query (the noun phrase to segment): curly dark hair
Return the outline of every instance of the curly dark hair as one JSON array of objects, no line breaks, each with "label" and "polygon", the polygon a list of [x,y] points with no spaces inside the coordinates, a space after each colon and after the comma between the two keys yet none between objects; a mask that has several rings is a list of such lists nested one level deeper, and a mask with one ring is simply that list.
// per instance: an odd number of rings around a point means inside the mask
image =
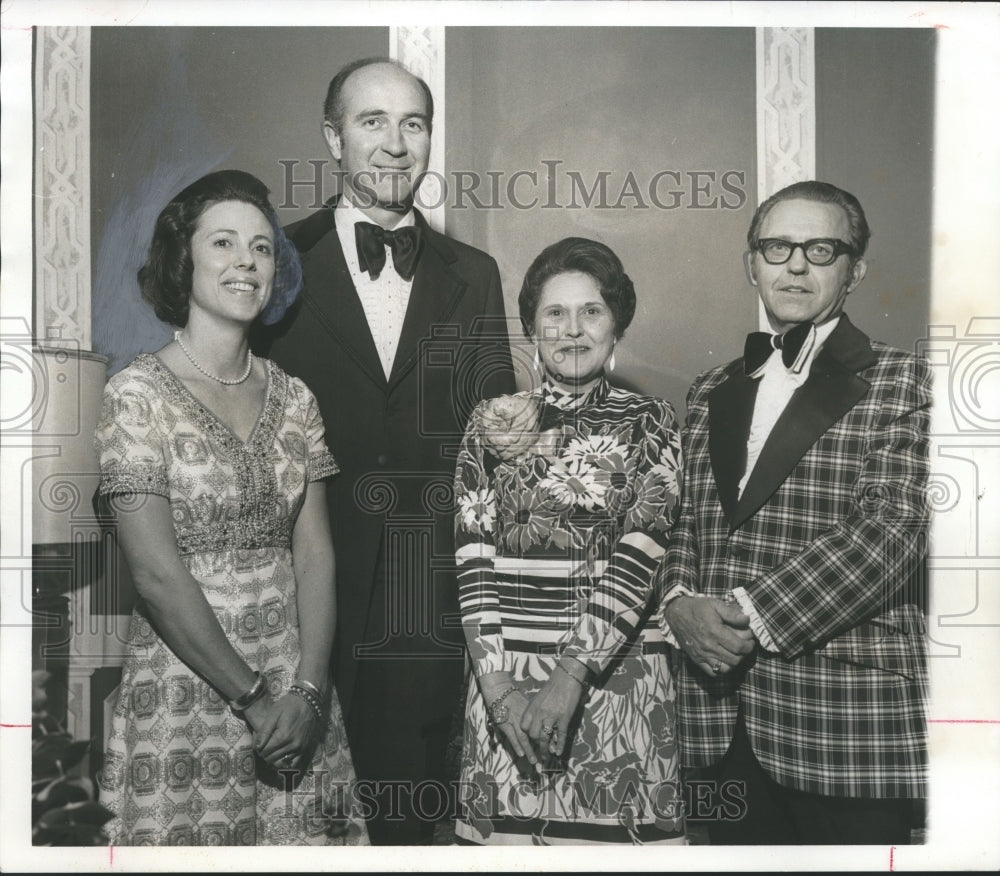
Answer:
[{"label": "curly dark hair", "polygon": [[616,338],[620,339],[631,322],[635,313],[636,299],[633,283],[625,272],[618,256],[603,243],[582,237],[568,237],[545,248],[534,260],[526,272],[518,299],[519,312],[524,332],[528,339],[532,337],[536,313],[543,287],[555,275],[572,272],[580,272],[591,276],[597,283],[603,299],[612,313]]},{"label": "curly dark hair", "polygon": [[275,258],[275,274],[270,301],[257,319],[268,325],[278,321],[294,301],[302,285],[302,270],[297,251],[281,229],[276,213],[269,200],[267,187],[252,174],[238,170],[222,170],[205,175],[188,186],[173,198],[158,216],[146,261],[137,274],[142,297],[153,306],[158,318],[174,326],[183,327],[188,320],[193,271],[191,241],[199,219],[209,206],[223,201],[240,201],[256,207],[269,221],[274,236]]}]

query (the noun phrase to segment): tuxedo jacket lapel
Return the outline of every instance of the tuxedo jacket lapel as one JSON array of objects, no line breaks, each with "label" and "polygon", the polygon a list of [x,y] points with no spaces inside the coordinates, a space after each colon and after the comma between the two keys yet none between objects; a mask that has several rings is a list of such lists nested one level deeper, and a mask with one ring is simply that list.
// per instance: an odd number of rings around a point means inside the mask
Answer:
[{"label": "tuxedo jacket lapel", "polygon": [[418,260],[405,316],[389,380],[391,388],[416,364],[421,341],[431,335],[431,326],[446,324],[466,289],[466,283],[450,269],[449,265],[456,260],[456,256],[446,237],[433,231],[417,211],[416,221],[421,230],[423,239],[422,250]]},{"label": "tuxedo jacket lapel", "polygon": [[325,210],[311,216],[296,229],[292,239],[300,253],[308,290],[304,298],[305,317],[315,319],[349,354],[367,376],[378,385],[384,388],[387,382],[368,322],[347,265],[335,226],[335,200],[327,203]]},{"label": "tuxedo jacket lapel", "polygon": [[727,514],[732,530],[737,528],[758,510],[780,486],[802,457],[828,429],[854,407],[869,390],[870,384],[855,373],[877,360],[867,337],[843,317],[813,362],[808,379],[794,394],[772,430],[733,514]]},{"label": "tuxedo jacket lapel", "polygon": [[709,450],[711,463],[722,508],[731,523],[734,519],[738,502],[738,485],[745,469],[747,454],[747,444],[758,383],[745,375],[741,360],[733,365],[727,379],[709,393]]}]

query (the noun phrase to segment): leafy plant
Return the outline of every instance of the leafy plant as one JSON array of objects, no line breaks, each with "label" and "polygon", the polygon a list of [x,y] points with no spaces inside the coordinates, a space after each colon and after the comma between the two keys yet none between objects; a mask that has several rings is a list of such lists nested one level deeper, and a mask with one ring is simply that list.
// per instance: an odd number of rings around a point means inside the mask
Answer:
[{"label": "leafy plant", "polygon": [[89,746],[90,741],[75,741],[60,723],[45,710],[47,698],[44,688],[50,674],[38,669],[32,673],[32,841],[34,845],[51,846],[99,846],[108,843],[102,827],[114,815],[95,800],[94,782],[88,777],[80,774],[78,767]]}]

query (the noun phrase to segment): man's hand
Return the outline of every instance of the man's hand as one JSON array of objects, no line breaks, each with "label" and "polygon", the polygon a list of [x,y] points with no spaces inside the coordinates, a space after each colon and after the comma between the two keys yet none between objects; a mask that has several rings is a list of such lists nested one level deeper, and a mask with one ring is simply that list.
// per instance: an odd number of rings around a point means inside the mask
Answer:
[{"label": "man's hand", "polygon": [[754,648],[755,640],[749,628],[749,619],[737,605],[723,602],[715,598],[680,596],[670,601],[664,610],[664,615],[678,643],[693,662],[711,676],[722,674],[736,667]]}]

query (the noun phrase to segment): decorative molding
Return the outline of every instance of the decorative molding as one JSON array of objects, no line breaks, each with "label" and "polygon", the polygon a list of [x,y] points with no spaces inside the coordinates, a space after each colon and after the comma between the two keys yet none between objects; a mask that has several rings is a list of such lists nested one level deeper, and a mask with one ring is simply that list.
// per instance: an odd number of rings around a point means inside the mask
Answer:
[{"label": "decorative molding", "polygon": [[816,177],[816,110],[815,95],[814,30],[810,28],[756,28],[756,43],[758,204],[785,185]]},{"label": "decorative molding", "polygon": [[[815,38],[813,28],[764,28],[756,28],[757,204],[761,203],[773,193],[792,183],[815,178],[816,158]],[[758,322],[760,330],[769,330],[763,304],[758,304]]]},{"label": "decorative molding", "polygon": [[35,293],[35,339],[51,346],[66,344],[89,350],[91,342],[90,161],[90,29],[86,27],[37,27],[35,78]]},{"label": "decorative molding", "polygon": [[444,233],[445,223],[445,202],[448,190],[443,186],[445,166],[445,27],[415,27],[393,26],[389,28],[390,57],[402,63],[409,71],[423,79],[429,86],[433,96],[436,109],[433,125],[433,143],[427,173],[420,190],[421,211],[433,229]]}]

